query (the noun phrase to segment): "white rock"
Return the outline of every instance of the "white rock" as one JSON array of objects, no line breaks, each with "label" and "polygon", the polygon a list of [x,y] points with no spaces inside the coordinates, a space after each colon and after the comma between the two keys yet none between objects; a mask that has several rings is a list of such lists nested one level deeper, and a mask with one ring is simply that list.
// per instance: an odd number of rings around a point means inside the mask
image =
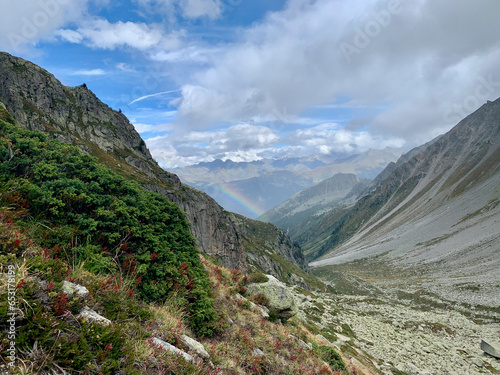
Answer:
[{"label": "white rock", "polygon": [[256,348],[252,350],[252,355],[255,356],[264,356],[265,354],[261,349],[257,348]]},{"label": "white rock", "polygon": [[492,342],[486,342],[485,340],[481,340],[481,349],[486,353],[496,358],[500,358],[500,345],[496,344]]},{"label": "white rock", "polygon": [[85,298],[89,295],[89,291],[86,287],[66,281],[63,281],[62,290],[62,292],[68,296],[72,296],[74,295],[79,298]]},{"label": "white rock", "polygon": [[194,358],[190,355],[181,350],[174,346],[156,337],[154,337],[151,341],[152,345],[158,346],[165,350],[177,355],[182,355],[182,356],[187,362],[194,363]]},{"label": "white rock", "polygon": [[84,307],[84,308],[77,317],[78,319],[88,323],[94,323],[107,326],[111,324],[112,322],[108,319],[99,314],[93,310],[89,309],[88,307]]},{"label": "white rock", "polygon": [[204,358],[210,358],[210,356],[203,345],[197,341],[185,335],[182,335],[181,338],[185,345],[189,347],[192,352],[194,352]]}]

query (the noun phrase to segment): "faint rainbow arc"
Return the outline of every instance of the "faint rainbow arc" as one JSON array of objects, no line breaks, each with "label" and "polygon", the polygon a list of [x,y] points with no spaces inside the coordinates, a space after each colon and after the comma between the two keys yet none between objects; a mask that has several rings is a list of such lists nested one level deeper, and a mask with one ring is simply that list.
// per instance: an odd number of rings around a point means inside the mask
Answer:
[{"label": "faint rainbow arc", "polygon": [[257,217],[262,215],[267,211],[262,208],[254,202],[246,197],[238,190],[229,186],[223,186],[218,184],[214,186],[224,194],[235,202],[243,207],[249,211]]}]

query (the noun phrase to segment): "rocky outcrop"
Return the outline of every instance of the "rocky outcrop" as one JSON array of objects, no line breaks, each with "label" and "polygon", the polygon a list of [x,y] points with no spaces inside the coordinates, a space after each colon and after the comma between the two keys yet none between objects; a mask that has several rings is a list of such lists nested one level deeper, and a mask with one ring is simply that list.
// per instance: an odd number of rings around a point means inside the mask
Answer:
[{"label": "rocky outcrop", "polygon": [[238,269],[244,272],[247,271],[246,253],[239,236],[237,227],[230,219],[229,214],[222,209],[211,197],[190,187],[183,185],[180,190],[168,190],[153,184],[145,184],[145,188],[165,196],[170,200],[178,205],[184,211],[189,222],[191,223],[190,230],[196,240],[200,250],[214,257],[224,266],[231,269]]},{"label": "rocky outcrop", "polygon": [[237,214],[232,214],[228,216],[238,229],[238,233],[242,236],[246,251],[247,263],[265,273],[269,273],[276,277],[289,283],[302,286],[308,288],[303,279],[297,276],[297,268],[300,270],[308,270],[307,265],[301,248],[290,240],[287,234],[281,229],[271,224],[250,219]]},{"label": "rocky outcrop", "polygon": [[68,296],[74,296],[81,299],[85,299],[89,294],[89,290],[86,287],[66,281],[63,281],[62,290],[62,292]]},{"label": "rocky outcrop", "polygon": [[248,292],[254,294],[263,294],[269,301],[268,306],[272,315],[280,319],[286,320],[297,314],[298,308],[294,296],[284,284],[271,275],[265,275],[268,277],[268,281],[264,283],[255,283],[247,285]]},{"label": "rocky outcrop", "polygon": [[208,359],[210,358],[210,356],[203,345],[199,342],[185,335],[182,335],[181,338],[182,341],[190,350],[198,355],[203,358]]}]

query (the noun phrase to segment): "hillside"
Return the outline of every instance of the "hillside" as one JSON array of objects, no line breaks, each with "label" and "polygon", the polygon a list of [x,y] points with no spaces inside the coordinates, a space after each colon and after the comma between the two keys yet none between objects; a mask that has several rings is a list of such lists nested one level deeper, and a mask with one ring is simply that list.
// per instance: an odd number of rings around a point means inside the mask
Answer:
[{"label": "hillside", "polygon": [[[2,270],[0,288],[0,328],[1,374],[232,374],[271,373],[354,374],[366,367],[358,361],[354,365],[346,355],[341,356],[325,338],[316,335],[322,330],[316,326],[314,334],[293,314],[284,317],[264,295],[253,295],[247,291],[255,282],[239,271],[226,269],[199,255],[184,215],[177,206],[162,195],[142,189],[139,184],[125,179],[74,146],[51,140],[43,132],[22,130],[1,104],[0,111],[0,263]],[[286,298],[297,298],[290,290]],[[369,366],[365,374],[376,374]]]},{"label": "hillside", "polygon": [[[178,205],[185,212],[187,220],[191,223],[189,228],[200,250],[217,259],[223,265],[232,269],[247,270],[247,252],[251,252],[253,248],[245,248],[241,239],[239,224],[232,221],[232,217],[209,196],[182,183],[176,175],[165,171],[153,160],[144,142],[126,117],[119,111],[115,111],[99,100],[85,84],[77,87],[68,87],[61,84],[52,74],[30,62],[4,53],[0,53],[0,98],[19,125],[26,129],[43,131],[58,140],[76,145],[83,151],[98,158],[99,162],[126,178],[136,180],[146,189],[159,193]],[[292,259],[295,267],[300,263],[300,259],[296,262]],[[276,248],[283,249],[277,243]]]},{"label": "hillside", "polygon": [[[500,212],[500,99],[484,105],[477,111],[466,118],[444,135],[406,156],[384,173],[385,178],[376,181],[369,193],[360,198],[353,207],[338,214],[324,243],[315,255],[321,258],[311,264],[316,267],[360,262],[359,272],[368,271],[376,280],[374,263],[392,267],[393,278],[403,270],[413,270],[414,278],[405,281],[423,283],[426,288],[439,294],[470,302],[485,303],[494,306],[500,303],[497,285],[500,280],[498,275],[500,238],[498,227]],[[379,276],[384,279],[382,270]]]}]

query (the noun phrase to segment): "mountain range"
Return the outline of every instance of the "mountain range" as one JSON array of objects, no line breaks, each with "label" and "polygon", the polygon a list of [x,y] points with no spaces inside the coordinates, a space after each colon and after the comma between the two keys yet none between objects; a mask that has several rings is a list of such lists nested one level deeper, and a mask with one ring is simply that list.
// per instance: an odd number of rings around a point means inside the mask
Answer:
[{"label": "mountain range", "polygon": [[250,162],[237,162],[216,160],[173,170],[180,178],[184,182],[207,193],[226,209],[254,219],[282,203],[295,194],[302,190],[312,186],[339,173],[352,173],[361,178],[374,178],[391,162],[396,161],[401,154],[402,150],[388,147],[382,150],[370,149],[364,152],[353,155],[332,154],[297,158],[266,159]]}]

